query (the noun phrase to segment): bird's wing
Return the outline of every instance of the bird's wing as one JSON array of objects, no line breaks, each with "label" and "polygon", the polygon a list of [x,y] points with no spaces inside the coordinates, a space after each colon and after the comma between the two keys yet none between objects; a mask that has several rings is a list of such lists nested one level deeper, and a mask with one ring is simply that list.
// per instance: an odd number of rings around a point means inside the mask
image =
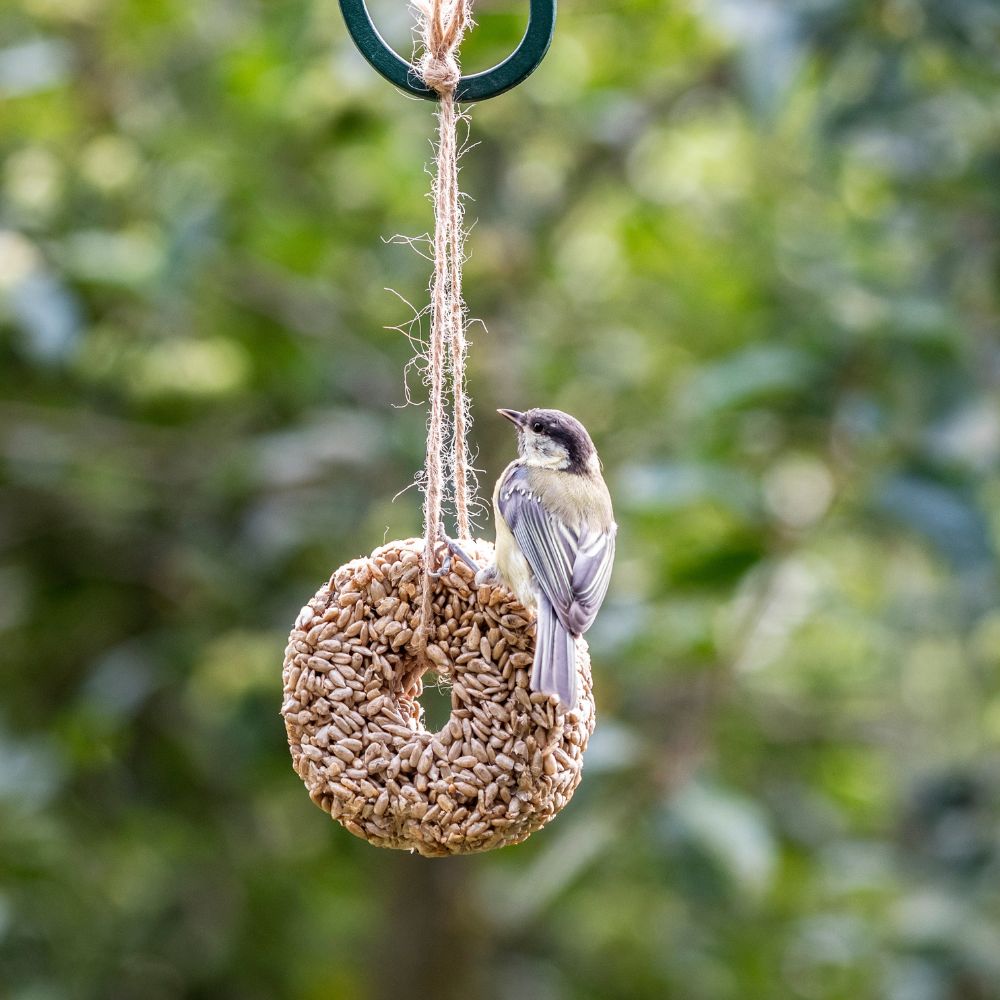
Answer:
[{"label": "bird's wing", "polygon": [[550,603],[564,627],[576,636],[590,628],[603,600],[610,580],[615,548],[615,526],[606,531],[585,526],[578,529],[567,525],[549,513],[532,491],[522,468],[514,468],[499,490],[499,510],[515,538],[533,573],[541,591]]}]

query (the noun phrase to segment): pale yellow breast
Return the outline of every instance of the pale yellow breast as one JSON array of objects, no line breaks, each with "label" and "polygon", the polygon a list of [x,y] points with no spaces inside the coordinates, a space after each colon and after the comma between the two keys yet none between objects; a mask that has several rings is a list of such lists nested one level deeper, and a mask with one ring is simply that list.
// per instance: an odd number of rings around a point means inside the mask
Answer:
[{"label": "pale yellow breast", "polygon": [[495,557],[497,568],[505,585],[510,589],[527,608],[534,608],[536,604],[536,596],[533,574],[514,537],[497,507],[495,507],[496,529]]}]

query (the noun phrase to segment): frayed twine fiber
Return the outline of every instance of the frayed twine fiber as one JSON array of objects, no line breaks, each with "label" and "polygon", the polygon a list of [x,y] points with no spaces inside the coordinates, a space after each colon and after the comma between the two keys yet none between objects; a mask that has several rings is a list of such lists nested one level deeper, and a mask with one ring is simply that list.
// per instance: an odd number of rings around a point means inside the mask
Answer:
[{"label": "frayed twine fiber", "polygon": [[[573,710],[563,713],[552,698],[529,690],[534,644],[534,619],[504,587],[475,587],[471,570],[458,560],[448,574],[432,581],[429,619],[421,609],[426,578],[421,571],[422,539],[392,542],[338,569],[300,614],[285,652],[283,713],[294,765],[313,801],[354,834],[378,846],[414,850],[426,856],[474,853],[521,842],[562,810],[580,782],[583,754],[595,724],[587,643],[577,639],[580,698]],[[427,731],[423,721],[421,667],[424,653],[451,688],[451,716],[440,732]],[[490,544],[473,541],[470,555],[486,563],[493,557]],[[424,649],[416,640],[424,622],[432,639]]]},{"label": "frayed twine fiber", "polygon": [[[460,77],[457,51],[467,28],[472,25],[468,0],[421,0],[413,5],[418,15],[418,29],[424,50],[416,69],[425,84],[439,94],[437,157],[432,191],[435,221],[433,245],[434,268],[431,283],[430,340],[428,360],[430,395],[424,487],[425,551],[424,555],[425,595],[431,594],[430,575],[436,566],[436,551],[443,534],[442,503],[444,494],[445,370],[447,364],[453,400],[453,433],[450,448],[458,538],[470,539],[470,484],[467,436],[468,404],[465,387],[466,331],[467,320],[462,291],[462,270],[464,247],[463,213],[458,184],[457,114],[454,96]],[[445,361],[446,342],[450,347],[449,358]]]}]

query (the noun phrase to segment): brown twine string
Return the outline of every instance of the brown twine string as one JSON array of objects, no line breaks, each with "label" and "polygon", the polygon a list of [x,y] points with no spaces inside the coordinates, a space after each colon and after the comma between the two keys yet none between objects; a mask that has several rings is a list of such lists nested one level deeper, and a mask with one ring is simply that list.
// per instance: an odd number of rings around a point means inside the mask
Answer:
[{"label": "brown twine string", "polygon": [[451,456],[458,537],[471,538],[468,453],[466,439],[468,402],[465,388],[466,316],[462,293],[462,271],[464,239],[463,216],[458,184],[458,151],[455,91],[460,79],[457,51],[466,30],[472,24],[468,0],[417,0],[418,26],[425,51],[416,68],[423,82],[439,95],[437,156],[433,188],[435,227],[433,243],[434,267],[431,285],[431,325],[428,356],[430,397],[425,472],[425,535],[422,621],[430,622],[436,549],[443,535],[442,508],[444,495],[445,377],[445,341],[451,346],[447,364],[454,404]]},{"label": "brown twine string", "polygon": [[468,406],[465,384],[465,363],[467,350],[466,329],[466,315],[462,292],[462,268],[465,232],[462,218],[463,214],[458,186],[456,156],[455,167],[451,175],[451,189],[449,201],[451,221],[449,246],[451,269],[450,284],[449,335],[451,351],[451,370],[454,424],[453,431],[453,462],[456,517],[459,537],[463,539],[470,538],[468,447],[466,441],[466,425]]}]

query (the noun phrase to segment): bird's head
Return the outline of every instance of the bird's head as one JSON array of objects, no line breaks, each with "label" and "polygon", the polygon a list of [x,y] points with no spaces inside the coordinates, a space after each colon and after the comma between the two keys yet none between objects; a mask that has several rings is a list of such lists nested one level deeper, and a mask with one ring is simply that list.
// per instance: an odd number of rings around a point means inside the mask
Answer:
[{"label": "bird's head", "polygon": [[514,424],[518,432],[518,452],[526,465],[581,474],[599,474],[600,463],[593,443],[586,429],[577,419],[562,411],[551,409],[534,408],[524,412],[500,408],[498,412]]}]

